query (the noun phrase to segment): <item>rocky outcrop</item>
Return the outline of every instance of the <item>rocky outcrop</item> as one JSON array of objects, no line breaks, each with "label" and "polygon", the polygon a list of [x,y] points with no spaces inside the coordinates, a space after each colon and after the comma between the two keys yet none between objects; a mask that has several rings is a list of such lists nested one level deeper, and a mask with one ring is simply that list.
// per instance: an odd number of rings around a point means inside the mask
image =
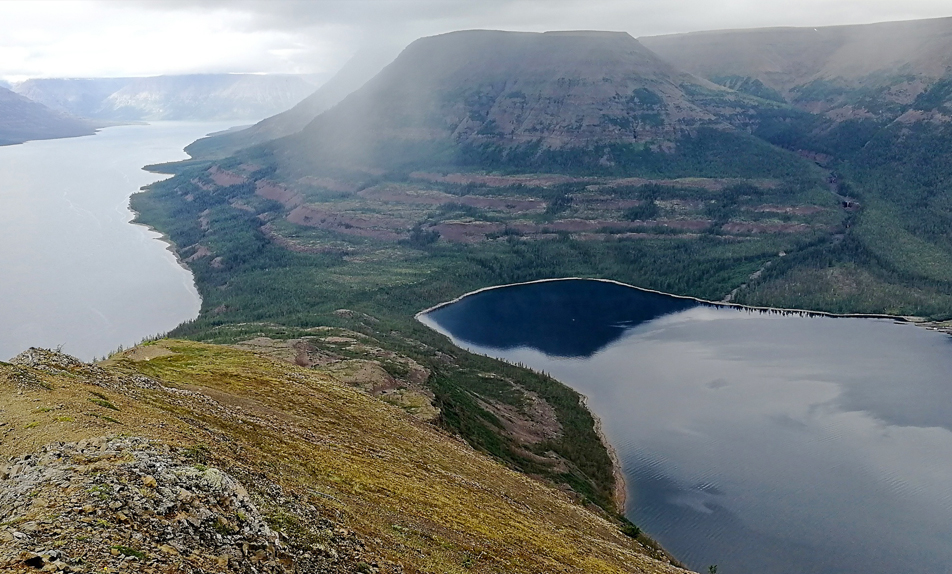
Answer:
[{"label": "rocky outcrop", "polygon": [[67,444],[55,444],[15,459],[0,470],[0,568],[63,572],[105,572],[125,570],[140,572],[222,572],[251,573],[330,572],[342,569],[350,548],[359,545],[353,540],[338,536],[336,545],[317,545],[300,552],[272,529],[241,483],[224,471],[195,462],[195,453],[139,438],[100,437]]},{"label": "rocky outcrop", "polygon": [[[542,572],[557,564],[563,572],[684,572],[648,539],[629,535],[611,516],[580,504],[578,499],[499,464],[425,421],[389,393],[394,384],[421,382],[428,372],[382,350],[366,335],[321,329],[305,341],[254,340],[243,345],[255,352],[182,341],[160,341],[121,353],[92,366],[55,352],[31,348],[12,363],[0,363],[0,573],[30,571],[263,574],[449,572]],[[333,362],[378,376],[366,389],[359,372],[332,372]],[[375,359],[344,359],[369,354]]]}]

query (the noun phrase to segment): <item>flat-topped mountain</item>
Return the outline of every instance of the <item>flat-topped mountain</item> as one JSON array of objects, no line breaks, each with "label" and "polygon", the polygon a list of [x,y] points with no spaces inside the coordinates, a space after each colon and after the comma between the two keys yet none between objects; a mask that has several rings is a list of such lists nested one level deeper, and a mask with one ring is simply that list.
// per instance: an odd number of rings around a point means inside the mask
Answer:
[{"label": "flat-topped mountain", "polygon": [[57,110],[84,117],[120,121],[151,120],[196,120],[251,119],[269,116],[288,109],[313,92],[316,87],[301,77],[291,75],[220,74],[199,74],[134,78],[32,79],[16,85],[13,91]]},{"label": "flat-topped mountain", "polygon": [[[493,31],[465,31],[420,39],[409,46],[397,59],[363,87],[311,122],[301,133],[275,145],[277,154],[287,165],[389,167],[424,163],[531,164],[556,153],[562,163],[609,166],[617,164],[619,151],[597,146],[620,146],[629,151],[673,151],[678,141],[707,129],[732,133],[732,124],[744,124],[750,104],[743,96],[676,70],[627,34],[606,32],[517,33]],[[582,158],[570,150],[584,150]]]},{"label": "flat-topped mountain", "polygon": [[[204,305],[199,317],[173,334],[275,349],[299,365],[332,365],[346,379],[376,373],[367,390],[409,410],[439,411],[436,423],[517,469],[550,480],[610,509],[615,496],[611,457],[597,446],[594,423],[556,380],[456,350],[412,319],[420,310],[484,287],[558,277],[602,277],[681,295],[764,306],[947,318],[952,302],[947,176],[951,143],[916,125],[894,137],[876,120],[867,130],[791,107],[783,91],[748,75],[732,84],[747,95],[680,70],[626,34],[588,32],[536,34],[471,31],[420,39],[368,83],[290,135],[218,159],[212,155],[167,167],[175,175],[131,199],[139,221],[164,232],[193,272]],[[177,372],[185,382],[197,380],[179,363],[147,361],[150,376]],[[187,360],[194,350],[176,342],[168,350]],[[368,535],[387,540],[394,521]],[[282,397],[304,394],[290,385]],[[249,368],[231,370],[247,378]]]},{"label": "flat-topped mountain", "polygon": [[0,88],[0,146],[24,142],[29,140],[48,139],[89,135],[95,132],[95,126],[91,123],[51,109],[12,92],[4,88]]},{"label": "flat-topped mountain", "polygon": [[681,69],[716,82],[763,97],[786,100],[810,111],[827,113],[836,118],[866,117],[912,105],[938,80],[952,76],[952,18],[846,26],[807,28],[774,28],[704,32],[640,38],[642,43],[663,58]]}]

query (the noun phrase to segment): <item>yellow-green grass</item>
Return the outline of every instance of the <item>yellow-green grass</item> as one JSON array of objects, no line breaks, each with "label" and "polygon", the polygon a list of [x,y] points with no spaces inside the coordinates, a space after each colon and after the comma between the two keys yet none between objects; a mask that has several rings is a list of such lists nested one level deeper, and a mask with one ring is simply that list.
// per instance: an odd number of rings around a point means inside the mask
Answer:
[{"label": "yellow-green grass", "polygon": [[[54,440],[67,441],[113,433],[144,436],[178,445],[207,448],[209,462],[242,476],[264,475],[293,496],[301,497],[358,534],[373,554],[403,564],[406,572],[677,572],[675,567],[647,556],[651,551],[620,532],[617,526],[596,512],[580,506],[569,495],[509,469],[463,443],[385,403],[335,381],[329,374],[297,367],[243,350],[191,342],[167,340],[152,344],[174,354],[146,353],[152,359],[135,361],[126,352],[107,362],[99,375],[87,370],[55,375],[20,367],[0,366],[0,391],[3,395],[4,419],[14,429],[0,446],[2,457],[25,453]],[[145,374],[167,388],[144,389],[132,386],[129,375]],[[17,384],[26,374],[50,386]],[[106,388],[90,384],[94,377],[108,382]],[[110,404],[114,409],[89,401],[90,397]]]}]

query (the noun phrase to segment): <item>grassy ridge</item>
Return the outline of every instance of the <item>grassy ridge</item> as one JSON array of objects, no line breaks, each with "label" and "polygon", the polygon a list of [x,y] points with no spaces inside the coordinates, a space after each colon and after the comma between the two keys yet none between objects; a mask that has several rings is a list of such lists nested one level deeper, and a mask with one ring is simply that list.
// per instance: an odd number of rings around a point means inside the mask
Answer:
[{"label": "grassy ridge", "polygon": [[[361,556],[346,571],[370,571],[366,563],[377,563],[379,572],[615,572],[672,573],[682,571],[665,562],[664,555],[621,532],[616,524],[574,502],[568,495],[512,470],[400,411],[340,383],[322,369],[304,369],[247,351],[186,341],[165,340],[115,356],[97,367],[78,363],[37,368],[0,363],[0,391],[7,428],[0,451],[4,457],[23,456],[52,441],[74,441],[118,433],[157,440],[189,454],[200,471],[216,466],[242,481],[271,527],[283,533],[282,541],[297,554],[327,552],[344,528],[361,540]],[[55,506],[43,509],[38,521],[55,522],[59,513],[72,510]],[[129,532],[126,525],[99,520],[99,533]],[[76,569],[103,572],[93,555]],[[193,548],[196,559],[204,549]]]}]

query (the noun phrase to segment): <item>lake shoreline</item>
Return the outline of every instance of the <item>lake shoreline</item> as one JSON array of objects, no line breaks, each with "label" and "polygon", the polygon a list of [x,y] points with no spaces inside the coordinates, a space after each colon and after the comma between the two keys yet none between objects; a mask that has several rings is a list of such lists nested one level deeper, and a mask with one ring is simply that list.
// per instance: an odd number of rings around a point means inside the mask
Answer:
[{"label": "lake shoreline", "polygon": [[944,325],[943,329],[936,327],[932,330],[950,329],[942,332],[952,333],[952,321],[944,322],[934,322],[922,317],[867,313],[838,313],[792,308],[754,306],[722,301],[713,301],[690,296],[679,295],[633,285],[616,280],[590,277],[562,277],[519,282],[485,287],[465,293],[451,300],[432,306],[417,313],[414,317],[418,320],[420,316],[454,304],[468,297],[492,290],[544,283],[566,281],[593,281],[618,285],[639,291],[690,301],[705,305],[763,312],[774,312],[812,317],[882,319],[891,320],[899,323],[926,326]]},{"label": "lake shoreline", "polygon": [[[733,309],[763,313],[802,316],[802,317],[871,319],[888,320],[895,324],[919,326],[929,330],[942,332],[947,335],[952,335],[952,321],[930,321],[924,318],[883,314],[859,313],[834,313],[818,311],[753,306],[717,301],[709,301],[695,297],[674,295],[651,289],[643,288],[610,279],[579,277],[566,277],[513,283],[482,288],[464,294],[451,300],[430,307],[416,314],[414,319],[431,329],[450,338],[457,347],[466,350],[466,347],[457,342],[454,335],[440,327],[436,322],[425,315],[457,303],[470,296],[497,289],[563,281],[591,281],[625,287],[644,293],[657,294],[716,308]],[[624,472],[624,467],[615,446],[606,434],[603,421],[590,404],[589,397],[581,390],[554,376],[560,383],[576,391],[580,397],[580,405],[589,413],[593,420],[593,430],[610,457],[614,482],[613,495],[613,502],[620,515],[627,515],[628,495],[627,491],[629,479]],[[645,533],[650,537],[652,532],[649,526]],[[498,360],[509,362],[506,358],[494,357]],[[534,369],[527,364],[526,368]]]},{"label": "lake shoreline", "polygon": [[[625,516],[695,569],[717,562],[736,571],[781,574],[789,563],[815,566],[817,571],[886,572],[905,562],[910,552],[921,553],[923,560],[907,571],[926,573],[952,556],[946,543],[928,536],[947,525],[952,506],[940,501],[946,488],[937,477],[928,449],[952,449],[949,402],[947,336],[927,333],[945,324],[880,314],[838,314],[745,307],[684,297],[669,297],[614,281],[574,279],[526,282],[538,285],[456,298],[460,309],[433,311],[417,318],[463,349],[543,373],[576,391],[592,419],[585,422],[586,440],[608,452],[614,479],[620,462],[630,490]],[[879,558],[866,555],[863,541],[871,524],[890,522],[901,511],[902,519],[883,527],[893,531]],[[822,321],[823,317],[881,319],[877,321]],[[819,530],[798,528],[804,524],[820,524]],[[610,337],[619,328],[632,335]],[[900,328],[907,323],[930,329]],[[882,488],[884,478],[896,487]]]},{"label": "lake shoreline", "polygon": [[0,339],[0,357],[12,356],[31,346],[54,348],[61,344],[72,355],[89,360],[169,331],[196,318],[203,302],[191,270],[179,257],[168,236],[151,226],[143,225],[129,201],[144,188],[168,177],[143,171],[141,166],[162,159],[175,159],[186,155],[181,149],[197,136],[221,128],[220,122],[155,122],[151,124],[114,123],[88,135],[30,141],[1,148],[6,209],[0,227],[18,243],[30,245],[4,251],[2,259],[7,269],[24,269],[16,281],[3,284],[2,322],[8,328]]},{"label": "lake shoreline", "polygon": [[[130,197],[130,203],[127,208],[133,216],[133,219],[128,222],[131,225],[143,227],[159,236],[154,239],[166,245],[166,250],[170,252],[178,265],[192,276],[192,285],[194,286],[199,299],[199,307],[201,308],[203,301],[197,285],[194,279],[194,275],[192,270],[180,256],[177,250],[177,246],[168,235],[162,232],[151,225],[138,221],[139,213],[131,207],[131,194]],[[144,192],[140,190],[138,193]]]},{"label": "lake shoreline", "polygon": [[620,459],[614,446],[605,433],[603,423],[601,419],[588,404],[588,397],[580,393],[580,405],[591,415],[594,421],[594,431],[605,448],[611,460],[614,483],[613,501],[616,507],[616,511],[623,515],[625,513],[627,501],[627,482]]},{"label": "lake shoreline", "polygon": [[[431,329],[440,332],[435,323],[423,320],[424,315],[457,303],[468,297],[492,290],[544,283],[566,281],[593,281],[617,285],[643,292],[661,295],[705,305],[771,313],[793,314],[812,317],[845,318],[859,318],[889,320],[899,323],[920,326],[930,329],[944,332],[952,336],[952,321],[944,329],[933,326],[935,322],[930,322],[922,318],[876,314],[839,314],[827,312],[796,309],[752,306],[720,301],[711,301],[695,297],[672,294],[652,289],[640,287],[615,280],[600,278],[572,277],[563,277],[520,282],[486,287],[468,292],[453,299],[430,307],[415,314],[414,319]],[[621,462],[614,446],[605,433],[601,419],[588,404],[588,398],[579,392],[581,405],[594,420],[594,430],[608,453],[612,463],[612,472],[615,482],[613,496],[613,501],[618,511],[624,515],[627,499],[627,483]],[[558,383],[568,386],[565,382]]]}]

